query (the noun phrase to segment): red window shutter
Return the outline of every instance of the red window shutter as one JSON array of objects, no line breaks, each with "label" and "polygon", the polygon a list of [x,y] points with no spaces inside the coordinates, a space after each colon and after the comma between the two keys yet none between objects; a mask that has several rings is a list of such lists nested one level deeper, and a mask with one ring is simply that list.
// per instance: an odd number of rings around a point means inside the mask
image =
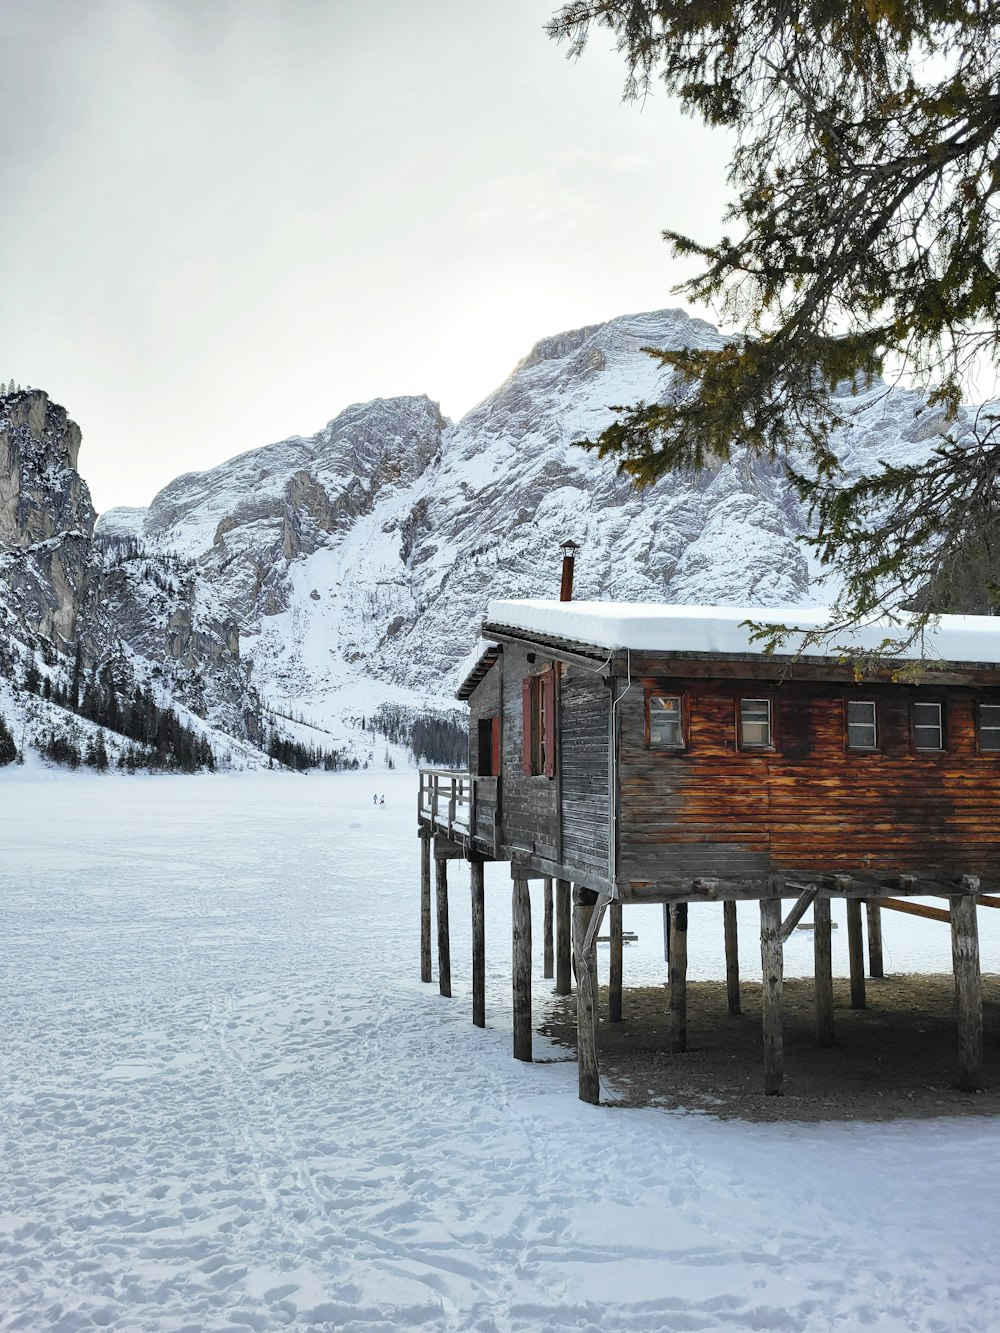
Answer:
[{"label": "red window shutter", "polygon": [[523,764],[523,770],[529,776],[532,772],[532,758],[533,754],[532,737],[532,681],[530,677],[523,679],[522,684]]},{"label": "red window shutter", "polygon": [[491,752],[491,774],[496,777],[500,777],[501,769],[501,745],[500,718],[497,716],[492,719]]},{"label": "red window shutter", "polygon": [[544,693],[545,734],[544,738],[545,760],[545,776],[551,778],[555,775],[555,737],[556,733],[555,714],[555,668],[550,668],[543,677],[541,682]]}]

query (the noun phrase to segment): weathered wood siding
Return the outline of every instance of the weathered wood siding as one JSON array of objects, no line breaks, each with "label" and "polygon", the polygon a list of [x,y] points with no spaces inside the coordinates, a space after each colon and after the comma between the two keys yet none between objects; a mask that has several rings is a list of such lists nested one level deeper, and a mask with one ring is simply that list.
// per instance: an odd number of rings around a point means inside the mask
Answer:
[{"label": "weathered wood siding", "polygon": [[527,650],[506,644],[501,660],[503,664],[502,764],[502,834],[505,847],[521,850],[558,863],[558,784],[554,778],[524,774],[523,766],[522,680],[531,673],[551,664],[551,660],[538,655],[534,664],[529,664]]},{"label": "weathered wood siding", "polygon": [[[816,872],[987,873],[1000,856],[1000,754],[977,753],[976,703],[1000,703],[999,690],[895,685],[853,685],[824,681],[770,683],[673,677],[639,681],[621,703],[621,790],[619,883],[699,876],[755,875],[771,869]],[[644,748],[644,686],[685,697],[688,714],[687,749],[682,753]],[[736,720],[740,697],[769,697],[773,700],[774,749],[763,753],[738,750]],[[849,698],[877,701],[880,749],[873,753],[847,751],[844,701]],[[911,702],[940,702],[944,709],[946,750],[914,753],[911,737]]]},{"label": "weathered wood siding", "polygon": [[564,665],[559,690],[559,715],[561,730],[559,745],[562,818],[562,863],[569,868],[587,868],[607,877],[610,822],[609,787],[610,691],[597,674],[580,666]]},{"label": "weathered wood siding", "polygon": [[469,772],[475,776],[479,771],[479,729],[478,724],[481,719],[499,715],[500,711],[501,676],[501,660],[494,664],[469,697]]}]

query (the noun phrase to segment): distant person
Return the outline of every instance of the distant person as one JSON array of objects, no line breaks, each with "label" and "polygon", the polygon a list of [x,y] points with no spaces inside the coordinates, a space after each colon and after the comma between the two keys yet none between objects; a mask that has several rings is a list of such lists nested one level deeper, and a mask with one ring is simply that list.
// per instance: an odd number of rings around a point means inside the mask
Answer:
[{"label": "distant person", "polygon": [[379,803],[379,799],[378,794],[373,794],[373,805],[377,805]]},{"label": "distant person", "polygon": [[385,803],[385,799],[384,794],[380,797],[379,801],[379,805],[384,805]]}]

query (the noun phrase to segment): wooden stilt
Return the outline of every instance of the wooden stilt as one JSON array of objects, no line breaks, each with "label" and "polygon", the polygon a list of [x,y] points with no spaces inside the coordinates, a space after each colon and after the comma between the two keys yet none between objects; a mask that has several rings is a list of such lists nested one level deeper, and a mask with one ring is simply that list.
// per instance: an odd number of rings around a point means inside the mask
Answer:
[{"label": "wooden stilt", "polygon": [[866,1008],[863,934],[861,907],[861,900],[849,897],[846,901],[850,979],[851,1009],[862,1009]]},{"label": "wooden stilt", "polygon": [[668,903],[663,903],[663,927],[664,949],[664,961],[669,965],[670,955],[670,931],[671,927],[670,906]]},{"label": "wooden stilt", "polygon": [[817,1046],[824,1048],[832,1047],[834,1040],[834,1000],[833,996],[831,903],[828,896],[817,896],[813,908],[814,932],[814,958],[816,1037]]},{"label": "wooden stilt", "polygon": [[441,996],[451,997],[450,936],[449,926],[448,901],[447,860],[435,857],[436,904],[438,957],[439,989]]},{"label": "wooden stilt", "polygon": [[866,903],[868,942],[869,975],[874,978],[884,978],[884,970],[881,923],[881,913],[878,901],[869,899]]},{"label": "wooden stilt", "polygon": [[783,1036],[782,1013],[783,953],[781,935],[781,899],[763,899],[760,904],[761,924],[761,948],[763,979],[763,1038],[764,1060],[764,1091],[766,1095],[780,1095],[783,1091]]},{"label": "wooden stilt", "polygon": [[592,944],[588,951],[583,947],[598,895],[590,891],[577,887],[574,891],[573,924],[574,928],[574,953],[577,975],[577,1031],[579,1096],[582,1101],[599,1104],[600,1094],[596,1036],[597,994],[596,946]]},{"label": "wooden stilt", "polygon": [[431,932],[431,841],[430,836],[421,835],[421,931],[420,954],[420,973],[422,982],[432,982]]},{"label": "wooden stilt", "polygon": [[544,913],[543,936],[543,978],[548,979],[554,977],[553,883],[551,878],[547,877],[544,880]]},{"label": "wooden stilt", "polygon": [[724,928],[727,986],[728,1011],[731,1016],[739,1016],[741,1009],[738,946],[737,907],[735,901],[727,901],[723,903],[724,915]]},{"label": "wooden stilt", "polygon": [[571,994],[572,984],[572,926],[571,887],[569,881],[558,879],[555,886],[556,938],[556,969],[555,992],[561,995]]},{"label": "wooden stilt", "polygon": [[623,964],[623,941],[622,906],[620,901],[613,901],[609,907],[610,961],[609,984],[609,1021],[614,1022],[622,1022]]},{"label": "wooden stilt", "polygon": [[530,1062],[532,1057],[531,996],[531,909],[528,880],[514,878],[512,894],[512,934],[513,938],[512,957],[513,999],[513,1051],[515,1058]]},{"label": "wooden stilt", "polygon": [[471,916],[472,926],[472,1020],[475,1026],[485,1028],[485,919],[484,864],[482,860],[473,859],[470,864]]},{"label": "wooden stilt", "polygon": [[670,1045],[672,1053],[683,1053],[687,1046],[687,1006],[686,999],[688,906],[685,902],[671,905],[670,920],[669,999],[670,1025]]},{"label": "wooden stilt", "polygon": [[959,1044],[959,1068],[958,1087],[965,1091],[975,1091],[983,1087],[983,1043],[982,996],[977,916],[975,898],[971,893],[951,896],[951,929]]}]

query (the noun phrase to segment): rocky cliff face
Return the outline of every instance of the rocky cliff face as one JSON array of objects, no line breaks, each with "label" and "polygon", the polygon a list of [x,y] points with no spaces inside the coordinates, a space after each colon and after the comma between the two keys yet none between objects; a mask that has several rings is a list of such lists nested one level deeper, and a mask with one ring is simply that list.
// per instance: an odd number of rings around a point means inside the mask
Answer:
[{"label": "rocky cliff face", "polygon": [[[350,407],[318,434],[257,449],[207,472],[181,476],[157,496],[147,511],[111,511],[100,520],[100,531],[132,534],[190,560],[237,622],[259,686],[269,698],[320,722],[381,699],[440,703],[450,698],[451,673],[474,639],[488,597],[556,596],[559,543],[569,536],[581,543],[577,577],[578,597],[770,605],[828,600],[829,591],[815,587],[799,536],[808,521],[787,484],[783,467],[736,453],[731,463],[699,475],[670,477],[640,495],[610,465],[573,446],[576,439],[595,436],[612,417],[610,405],[662,398],[670,378],[641,348],[719,345],[717,330],[677,309],[622,317],[541,340],[493,395],[453,425],[425,398],[399,398]],[[852,401],[853,423],[839,444],[849,472],[929,449],[942,424],[926,415],[917,395],[872,393]]]},{"label": "rocky cliff face", "polygon": [[0,606],[5,640],[19,640],[23,648],[45,643],[48,650],[73,654],[79,642],[87,668],[95,667],[124,652],[161,683],[167,695],[234,736],[253,741],[259,737],[259,707],[249,687],[246,667],[240,662],[238,630],[232,616],[195,568],[164,553],[149,554],[94,534],[95,512],[77,466],[81,437],[77,425],[40,390],[28,390],[0,398]]}]

